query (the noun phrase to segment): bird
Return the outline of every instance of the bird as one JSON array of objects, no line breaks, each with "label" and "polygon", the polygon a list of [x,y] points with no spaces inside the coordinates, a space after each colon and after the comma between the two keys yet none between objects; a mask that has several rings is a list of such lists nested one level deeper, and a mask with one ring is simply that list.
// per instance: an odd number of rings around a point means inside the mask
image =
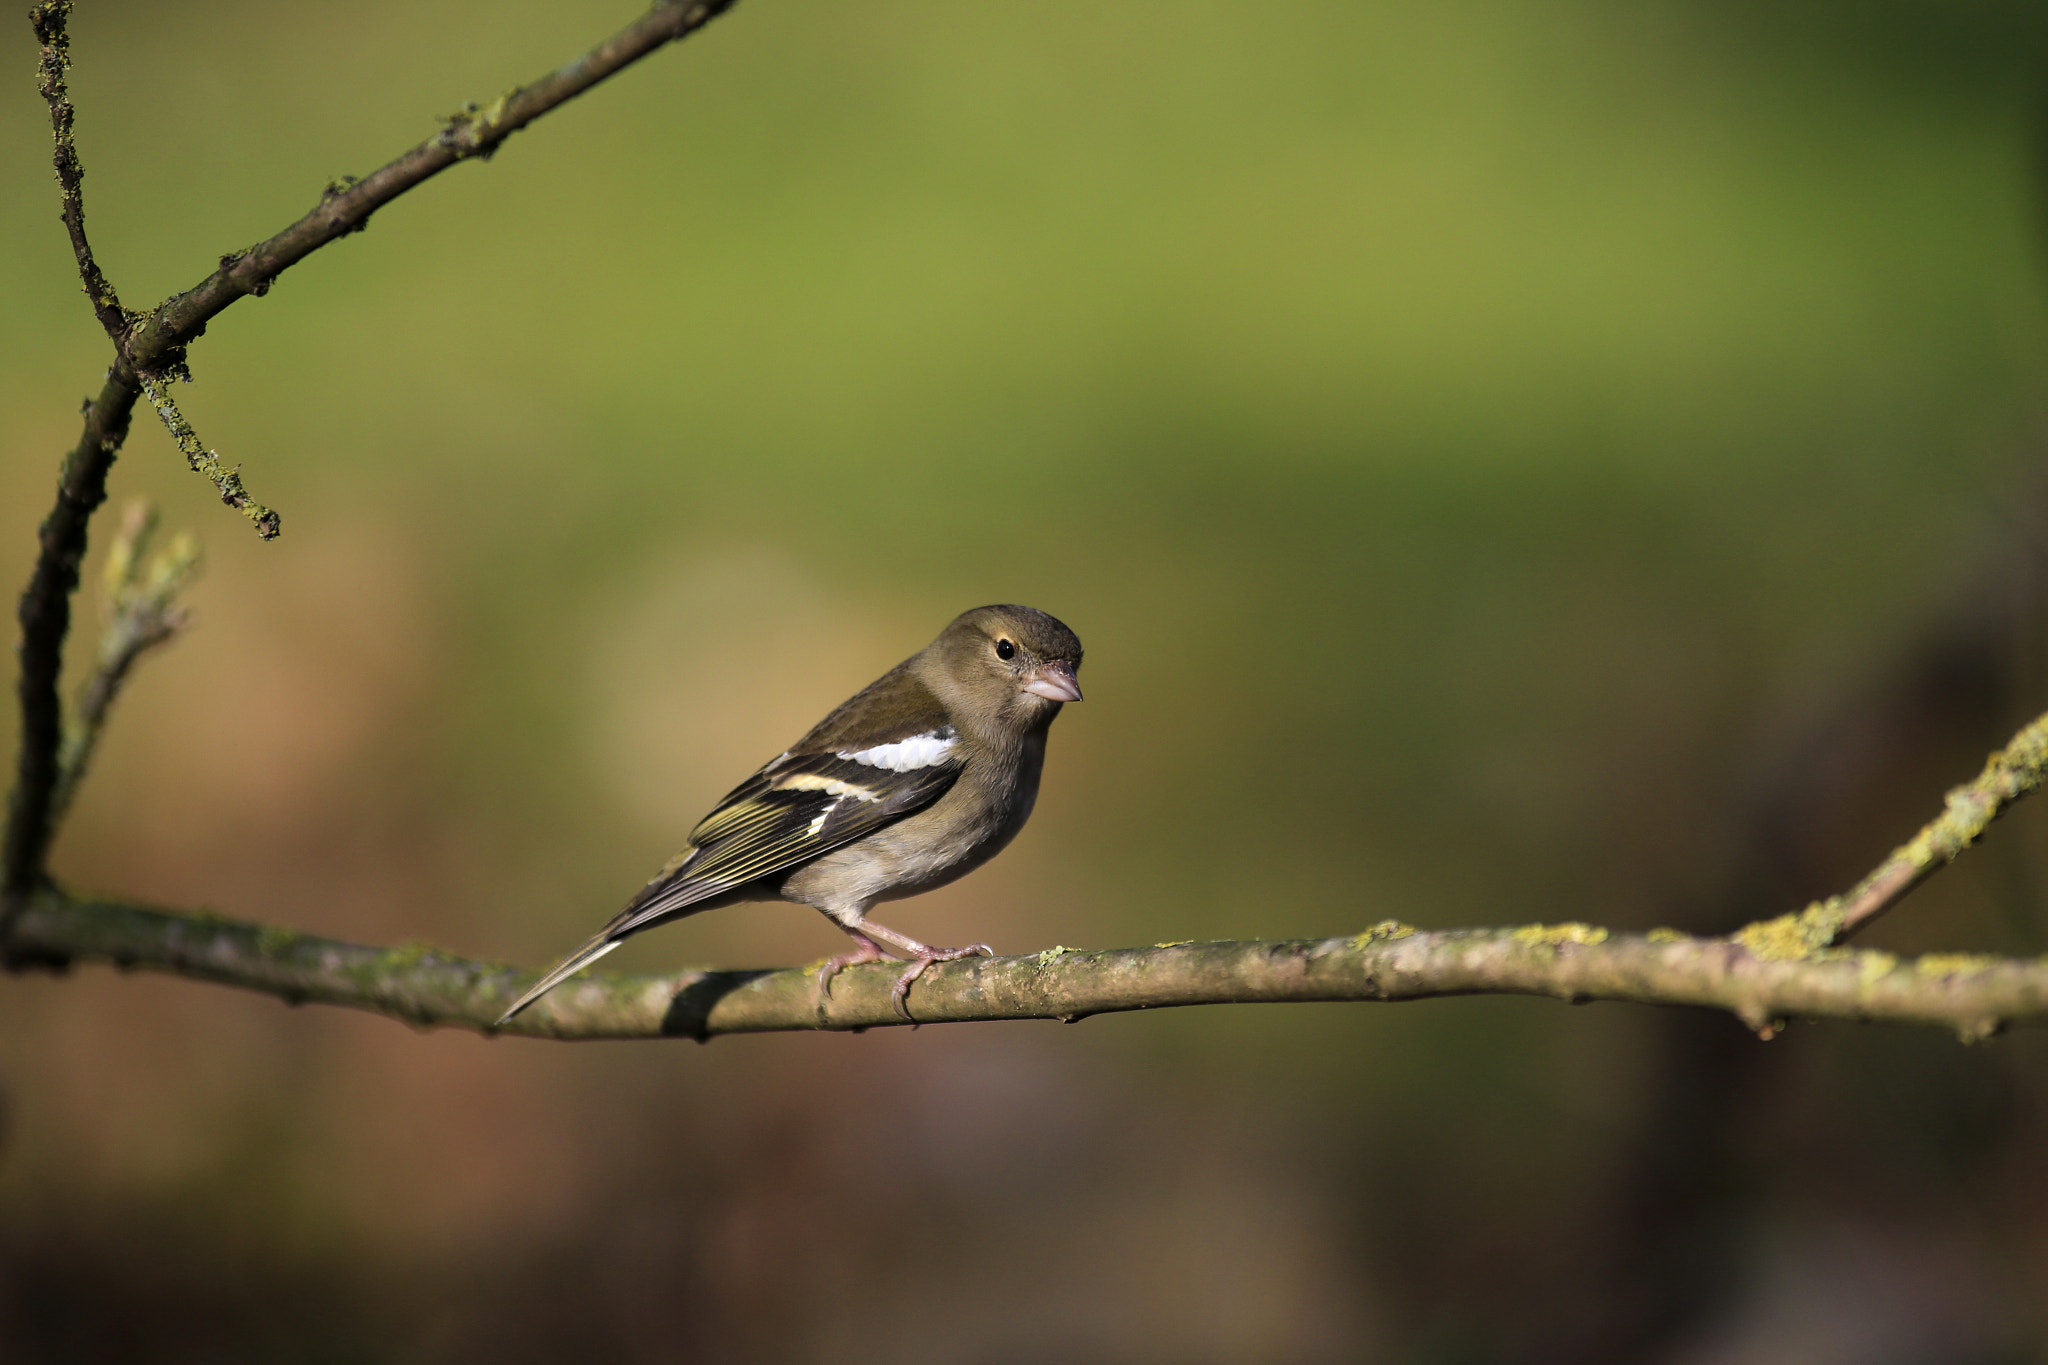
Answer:
[{"label": "bird", "polygon": [[910,987],[932,963],[994,954],[987,944],[937,949],[868,919],[871,906],[948,884],[992,859],[1022,830],[1036,802],[1049,728],[1066,703],[1080,701],[1081,641],[1064,623],[1042,611],[1021,605],[989,605],[959,614],[933,641],[835,709],[804,736],[733,789],[692,829],[685,847],[595,936],[539,979],[496,1022],[502,1027],[547,992],[639,932],[705,910],[750,901],[784,900],[815,907],[853,939],[853,951],[825,960],[815,978],[822,999],[840,969],[892,956],[910,962],[892,988],[892,1005],[908,1021]]}]

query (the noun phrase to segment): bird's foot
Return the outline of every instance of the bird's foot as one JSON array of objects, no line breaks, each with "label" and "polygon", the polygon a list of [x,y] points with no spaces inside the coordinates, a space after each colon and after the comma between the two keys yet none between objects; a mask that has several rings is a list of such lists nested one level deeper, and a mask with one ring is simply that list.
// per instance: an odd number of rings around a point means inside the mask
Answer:
[{"label": "bird's foot", "polygon": [[907,996],[912,985],[932,963],[953,961],[972,956],[994,957],[994,950],[987,944],[974,944],[958,948],[935,948],[881,925],[862,919],[857,929],[842,921],[839,926],[855,941],[856,949],[851,953],[830,959],[818,970],[821,1010],[828,996],[831,977],[847,966],[878,960],[889,954],[907,961],[911,964],[893,984],[891,998],[894,1011],[907,1022],[917,1024],[907,1005]]},{"label": "bird's foot", "polygon": [[827,959],[819,968],[816,974],[821,1006],[830,996],[830,984],[833,977],[846,967],[884,959],[888,956],[877,943],[858,934],[848,931],[855,939],[858,946],[852,952]]},{"label": "bird's foot", "polygon": [[941,949],[919,944],[909,954],[911,965],[896,981],[892,989],[892,1003],[896,1012],[905,1020],[915,1025],[916,1021],[908,1008],[907,998],[911,986],[933,962],[949,962],[972,956],[994,957],[993,949],[985,944],[973,944],[962,947]]}]

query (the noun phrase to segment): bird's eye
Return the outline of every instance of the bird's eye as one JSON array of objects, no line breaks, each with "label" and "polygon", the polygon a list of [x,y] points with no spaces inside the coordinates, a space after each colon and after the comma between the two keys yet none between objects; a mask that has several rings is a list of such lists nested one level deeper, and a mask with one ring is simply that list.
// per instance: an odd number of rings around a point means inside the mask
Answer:
[{"label": "bird's eye", "polygon": [[1012,659],[1017,651],[1011,641],[1007,639],[999,639],[995,646],[998,657],[1006,661]]}]

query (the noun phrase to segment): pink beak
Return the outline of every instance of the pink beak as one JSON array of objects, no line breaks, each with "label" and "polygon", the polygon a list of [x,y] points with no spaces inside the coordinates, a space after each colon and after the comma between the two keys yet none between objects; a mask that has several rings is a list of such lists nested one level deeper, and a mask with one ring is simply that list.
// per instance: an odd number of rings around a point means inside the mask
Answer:
[{"label": "pink beak", "polygon": [[1082,693],[1076,680],[1072,665],[1063,661],[1053,661],[1026,672],[1023,690],[1056,702],[1077,702],[1082,700]]}]

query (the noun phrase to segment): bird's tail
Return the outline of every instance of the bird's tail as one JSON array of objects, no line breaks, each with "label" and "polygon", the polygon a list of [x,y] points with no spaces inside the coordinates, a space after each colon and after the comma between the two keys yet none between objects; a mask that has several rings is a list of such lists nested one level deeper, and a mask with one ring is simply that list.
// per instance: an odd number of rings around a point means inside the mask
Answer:
[{"label": "bird's tail", "polygon": [[546,974],[497,1019],[495,1027],[501,1027],[543,995],[566,979],[611,951],[623,941],[621,937],[613,937],[609,925],[606,931],[599,934]]}]

